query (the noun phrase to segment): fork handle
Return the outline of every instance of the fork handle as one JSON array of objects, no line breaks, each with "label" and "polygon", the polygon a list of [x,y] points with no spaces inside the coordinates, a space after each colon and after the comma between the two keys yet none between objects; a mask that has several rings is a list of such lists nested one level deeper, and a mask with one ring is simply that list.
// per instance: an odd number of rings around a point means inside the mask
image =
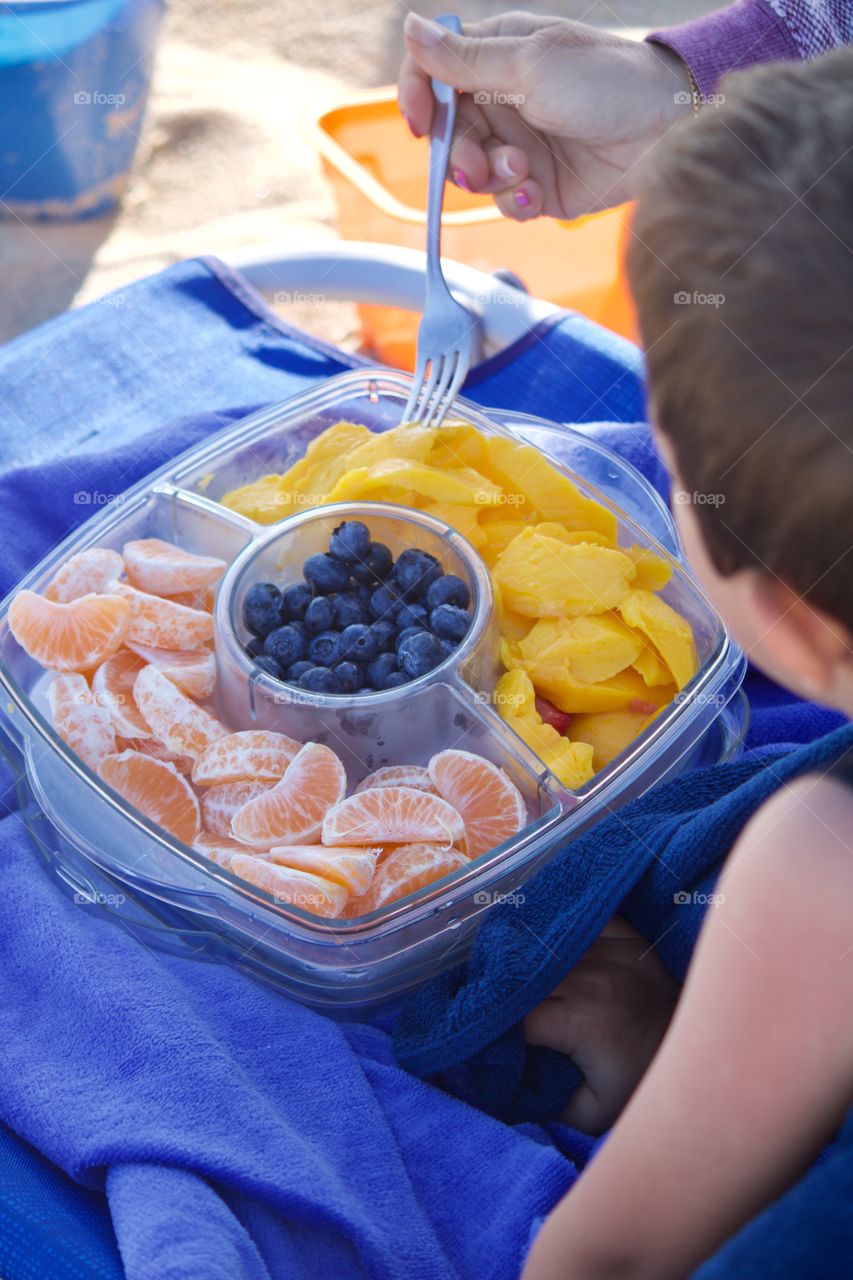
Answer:
[{"label": "fork handle", "polygon": [[[428,298],[431,285],[437,281],[443,281],[440,263],[441,229],[441,216],[445,184],[456,114],[456,90],[434,76],[431,81],[434,100],[433,120],[430,135],[430,146],[427,215],[427,233],[426,294]],[[454,34],[461,34],[462,24],[456,15],[444,15],[434,20]]]}]

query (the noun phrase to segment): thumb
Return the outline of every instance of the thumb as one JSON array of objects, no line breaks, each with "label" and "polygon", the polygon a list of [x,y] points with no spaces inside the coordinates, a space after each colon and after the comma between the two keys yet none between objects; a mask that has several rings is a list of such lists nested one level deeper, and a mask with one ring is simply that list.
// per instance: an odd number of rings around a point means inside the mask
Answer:
[{"label": "thumb", "polygon": [[519,74],[519,57],[520,37],[479,37],[472,35],[458,35],[411,11],[404,23],[404,36],[408,51],[423,71],[462,91],[512,89]]}]

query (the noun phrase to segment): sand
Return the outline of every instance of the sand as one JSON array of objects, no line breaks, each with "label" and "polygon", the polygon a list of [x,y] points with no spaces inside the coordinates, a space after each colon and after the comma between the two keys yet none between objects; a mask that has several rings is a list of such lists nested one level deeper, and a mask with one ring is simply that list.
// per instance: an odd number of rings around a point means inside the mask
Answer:
[{"label": "sand", "polygon": [[[408,7],[431,15],[443,11],[443,5],[389,3],[385,0],[326,0],[320,5],[293,0],[172,0],[163,30],[146,121],[124,203],[115,215],[72,224],[0,222],[0,269],[5,286],[0,299],[0,342],[60,312],[95,298],[182,258],[284,240],[297,246],[336,238],[333,202],[315,154],[300,132],[302,124],[359,89],[392,82],[401,56],[401,24]],[[537,3],[536,11],[562,14],[634,34],[715,7],[704,0],[596,0],[592,3]],[[345,303],[288,312],[288,317],[350,348],[358,339],[354,310]],[[458,5],[462,18],[488,15],[512,6],[481,0]]]}]

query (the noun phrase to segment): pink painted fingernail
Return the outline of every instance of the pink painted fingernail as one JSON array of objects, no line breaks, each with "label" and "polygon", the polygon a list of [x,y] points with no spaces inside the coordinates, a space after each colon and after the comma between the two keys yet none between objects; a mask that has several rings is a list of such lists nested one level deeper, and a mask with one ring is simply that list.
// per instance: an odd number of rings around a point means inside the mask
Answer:
[{"label": "pink painted fingernail", "polygon": [[407,16],[405,22],[405,34],[423,46],[429,47],[439,43],[443,40],[446,33],[442,26],[411,11]]},{"label": "pink painted fingernail", "polygon": [[527,208],[530,204],[530,199],[524,188],[521,188],[515,192],[514,198],[517,205],[522,208]]},{"label": "pink painted fingernail", "polygon": [[466,191],[470,191],[471,189],[469,182],[465,173],[460,169],[454,168],[452,172],[454,183],[460,188]]}]

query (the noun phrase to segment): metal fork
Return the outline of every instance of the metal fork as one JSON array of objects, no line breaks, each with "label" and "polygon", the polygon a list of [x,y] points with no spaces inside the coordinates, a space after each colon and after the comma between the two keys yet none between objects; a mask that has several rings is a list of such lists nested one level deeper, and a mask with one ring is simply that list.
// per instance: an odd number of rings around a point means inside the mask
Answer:
[{"label": "metal fork", "polygon": [[[403,421],[419,422],[428,426],[439,427],[467,374],[471,359],[475,320],[451,295],[442,272],[440,256],[441,216],[445,181],[456,113],[456,94],[454,89],[434,77],[431,82],[435,102],[430,140],[427,222],[427,253],[424,310],[418,333],[417,356],[412,390],[404,410]],[[435,19],[438,23],[457,34],[461,33],[461,24],[457,16],[448,15]]]}]

